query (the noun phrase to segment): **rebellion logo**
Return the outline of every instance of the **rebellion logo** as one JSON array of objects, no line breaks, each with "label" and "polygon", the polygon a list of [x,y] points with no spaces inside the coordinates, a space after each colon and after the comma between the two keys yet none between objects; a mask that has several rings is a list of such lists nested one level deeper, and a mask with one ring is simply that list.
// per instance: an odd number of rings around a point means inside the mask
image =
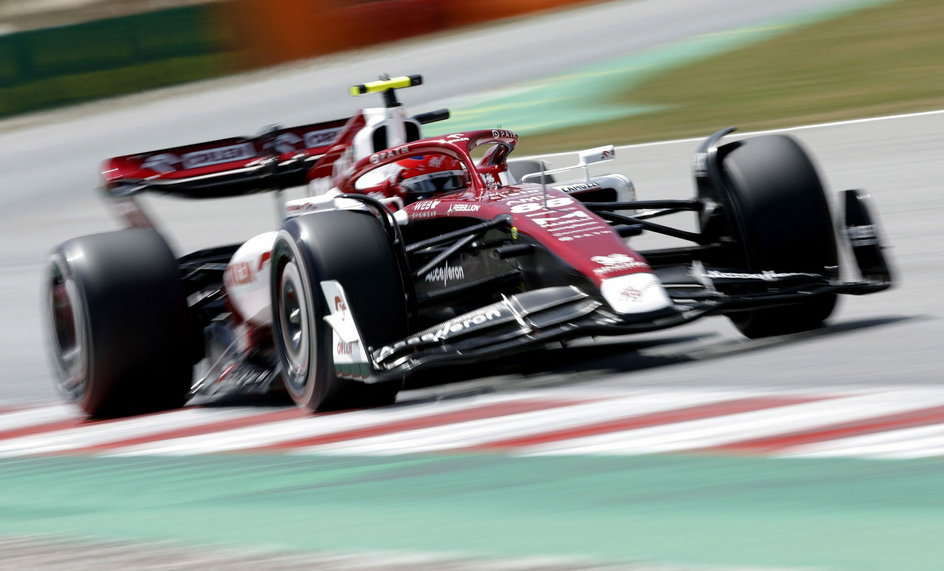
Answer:
[{"label": "rebellion logo", "polygon": [[458,212],[476,212],[480,210],[481,206],[476,204],[463,204],[450,204],[447,213]]}]

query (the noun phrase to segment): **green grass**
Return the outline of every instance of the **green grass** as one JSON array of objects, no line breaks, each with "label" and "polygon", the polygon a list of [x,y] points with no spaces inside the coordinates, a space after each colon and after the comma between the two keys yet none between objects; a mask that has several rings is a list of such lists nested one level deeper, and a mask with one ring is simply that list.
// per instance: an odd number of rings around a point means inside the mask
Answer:
[{"label": "green grass", "polygon": [[742,130],[756,130],[838,120],[944,108],[944,3],[939,0],[899,0],[792,32],[686,66],[668,70],[628,89],[604,103],[626,105],[661,104],[667,109],[623,119],[531,135],[522,140],[523,152],[548,152],[613,143],[619,144],[706,135],[730,124]]}]

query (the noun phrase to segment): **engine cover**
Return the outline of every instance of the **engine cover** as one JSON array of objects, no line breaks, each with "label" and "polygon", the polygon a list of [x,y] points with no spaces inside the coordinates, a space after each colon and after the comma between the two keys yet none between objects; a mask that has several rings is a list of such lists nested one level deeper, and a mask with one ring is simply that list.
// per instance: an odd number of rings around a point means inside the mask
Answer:
[{"label": "engine cover", "polygon": [[234,310],[242,320],[253,325],[271,325],[272,321],[269,268],[272,249],[277,233],[273,231],[258,235],[244,243],[231,258],[224,273],[224,285]]}]

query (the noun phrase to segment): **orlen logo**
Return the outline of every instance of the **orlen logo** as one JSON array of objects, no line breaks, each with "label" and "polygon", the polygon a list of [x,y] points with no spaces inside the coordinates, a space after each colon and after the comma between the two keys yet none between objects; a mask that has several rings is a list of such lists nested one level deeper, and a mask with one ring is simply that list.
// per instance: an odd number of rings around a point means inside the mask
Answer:
[{"label": "orlen logo", "polygon": [[243,160],[255,157],[255,150],[252,143],[240,143],[227,146],[202,150],[184,154],[182,158],[184,166],[187,169],[210,166],[239,160]]},{"label": "orlen logo", "polygon": [[334,301],[334,308],[335,312],[339,314],[342,321],[346,320],[348,313],[348,309],[346,304],[343,299],[339,296],[335,296]]}]

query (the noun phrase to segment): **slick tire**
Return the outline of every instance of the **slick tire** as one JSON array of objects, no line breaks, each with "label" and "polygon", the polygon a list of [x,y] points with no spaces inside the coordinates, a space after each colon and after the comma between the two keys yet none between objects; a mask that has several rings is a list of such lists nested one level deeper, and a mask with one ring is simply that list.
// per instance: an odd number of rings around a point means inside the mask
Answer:
[{"label": "slick tire", "polygon": [[[726,210],[727,233],[736,239],[713,264],[723,267],[747,269],[752,272],[766,271],[813,273],[833,279],[839,276],[839,259],[835,230],[823,185],[811,160],[801,146],[791,137],[770,134],[723,145],[718,150],[725,187],[719,199]],[[729,317],[740,332],[751,339],[798,332],[818,328],[833,311],[838,296],[828,293],[786,306],[730,313]]]},{"label": "slick tire", "polygon": [[60,392],[92,417],[118,417],[181,407],[187,400],[192,381],[193,353],[189,344],[186,298],[175,257],[161,236],[152,230],[134,229],[86,236],[65,242],[53,251],[46,276],[46,309],[52,357]]},{"label": "slick tire", "polygon": [[357,379],[335,361],[335,347],[339,342],[332,327],[324,318],[331,312],[321,286],[323,281],[336,281],[342,286],[347,303],[346,315],[353,319],[366,350],[404,339],[408,332],[406,300],[395,252],[380,222],[371,214],[362,211],[343,210],[308,214],[287,221],[278,235],[273,249],[271,281],[274,341],[287,392],[298,406],[309,411],[324,411],[378,406],[393,403],[403,379],[370,384]]}]

